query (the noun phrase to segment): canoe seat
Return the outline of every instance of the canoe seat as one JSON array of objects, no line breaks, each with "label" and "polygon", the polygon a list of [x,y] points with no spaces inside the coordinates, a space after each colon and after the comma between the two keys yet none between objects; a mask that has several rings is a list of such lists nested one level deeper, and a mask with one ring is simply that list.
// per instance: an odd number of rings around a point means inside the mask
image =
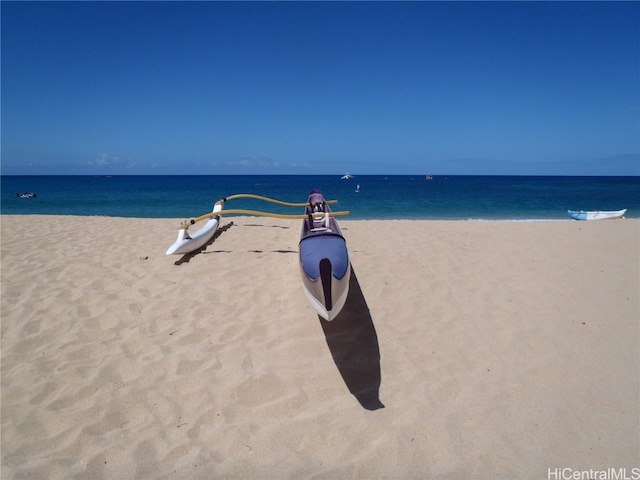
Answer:
[{"label": "canoe seat", "polygon": [[313,212],[307,209],[308,221],[309,226],[309,230],[314,232],[319,231],[330,230],[330,217],[328,211],[324,211],[324,216],[320,219],[314,219]]}]

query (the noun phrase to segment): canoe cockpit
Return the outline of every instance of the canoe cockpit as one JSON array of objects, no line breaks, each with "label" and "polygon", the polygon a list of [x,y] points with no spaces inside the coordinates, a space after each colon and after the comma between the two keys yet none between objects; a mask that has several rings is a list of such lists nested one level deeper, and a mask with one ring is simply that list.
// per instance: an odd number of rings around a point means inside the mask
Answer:
[{"label": "canoe cockpit", "polygon": [[[330,221],[329,210],[326,206],[326,202],[320,202],[310,203],[307,207],[306,211],[307,215],[307,227],[310,232],[320,232],[330,230]],[[313,214],[324,213],[324,216],[318,216]]]}]

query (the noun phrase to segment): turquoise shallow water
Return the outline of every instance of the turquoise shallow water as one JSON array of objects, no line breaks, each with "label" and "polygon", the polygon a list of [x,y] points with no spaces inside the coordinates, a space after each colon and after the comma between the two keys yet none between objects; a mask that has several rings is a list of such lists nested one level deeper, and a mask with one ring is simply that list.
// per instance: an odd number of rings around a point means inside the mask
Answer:
[{"label": "turquoise shallow water", "polygon": [[[351,214],[347,219],[375,219],[528,220],[568,220],[567,210],[611,210],[628,209],[627,217],[640,218],[640,177],[454,176],[435,176],[431,181],[422,176],[357,176],[346,181],[336,176],[241,176],[1,176],[1,214],[92,215],[149,218],[186,218],[195,217],[210,211],[217,199],[237,193],[253,193],[289,201],[306,201],[310,188],[320,188],[326,197],[340,200],[333,210],[350,210]],[[298,213],[295,208],[280,207],[259,201],[241,199],[228,203],[227,208],[259,209],[283,213]],[[38,195],[33,199],[16,198],[16,193],[31,191]]]}]

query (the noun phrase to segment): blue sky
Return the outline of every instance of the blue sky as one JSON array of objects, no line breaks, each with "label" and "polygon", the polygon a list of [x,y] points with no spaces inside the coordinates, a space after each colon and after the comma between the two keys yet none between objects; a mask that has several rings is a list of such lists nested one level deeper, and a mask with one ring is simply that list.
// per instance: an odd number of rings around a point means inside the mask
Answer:
[{"label": "blue sky", "polygon": [[23,2],[1,2],[2,79],[1,170],[3,174],[331,174],[349,172],[356,174],[599,174],[640,175],[640,2],[625,2]]}]

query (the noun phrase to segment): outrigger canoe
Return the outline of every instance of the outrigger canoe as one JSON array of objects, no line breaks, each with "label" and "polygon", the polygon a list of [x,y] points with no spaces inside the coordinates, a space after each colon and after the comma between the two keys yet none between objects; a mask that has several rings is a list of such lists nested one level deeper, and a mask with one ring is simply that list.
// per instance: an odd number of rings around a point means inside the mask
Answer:
[{"label": "outrigger canoe", "polygon": [[576,220],[593,220],[610,219],[614,219],[623,217],[627,213],[627,208],[622,210],[614,211],[576,211],[568,210],[568,215],[572,218]]},{"label": "outrigger canoe", "polygon": [[346,301],[348,293],[351,268],[345,240],[328,204],[319,190],[315,189],[309,193],[309,202],[305,209],[306,217],[303,221],[299,246],[299,256],[304,292],[314,308],[321,317],[329,321],[334,319],[341,311]]},{"label": "outrigger canoe", "polygon": [[[216,203],[212,212],[182,223],[177,240],[169,248],[165,254],[185,254],[195,251],[208,243],[215,234],[222,214],[263,216],[288,219],[303,219],[302,231],[299,246],[299,256],[304,292],[319,315],[326,320],[333,320],[341,311],[348,295],[351,267],[345,240],[334,217],[348,215],[348,211],[332,212],[328,204],[338,203],[336,200],[325,200],[321,192],[315,189],[310,192],[308,203],[291,203],[251,194],[239,194],[223,198]],[[239,198],[250,198],[267,201],[287,206],[306,207],[305,214],[289,215],[249,210],[223,210],[223,206],[226,201]],[[208,220],[204,226],[192,235],[187,232],[189,226],[204,220]]]},{"label": "outrigger canoe", "polygon": [[205,225],[192,235],[188,234],[188,225],[185,221],[179,230],[177,240],[166,250],[166,255],[179,254],[186,254],[194,251],[202,247],[211,240],[217,229],[220,221],[220,216],[215,214],[222,211],[224,201],[220,200],[215,204],[212,212],[213,216],[207,221]]}]

